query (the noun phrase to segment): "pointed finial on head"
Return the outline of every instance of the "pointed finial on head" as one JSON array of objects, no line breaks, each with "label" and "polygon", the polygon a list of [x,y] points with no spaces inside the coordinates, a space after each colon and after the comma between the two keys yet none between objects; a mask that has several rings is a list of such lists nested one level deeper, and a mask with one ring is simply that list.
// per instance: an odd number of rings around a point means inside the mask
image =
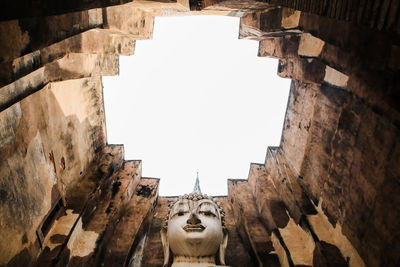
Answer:
[{"label": "pointed finial on head", "polygon": [[201,191],[199,183],[199,176],[197,171],[196,183],[195,181],[195,183],[192,194],[196,193],[196,194],[200,195],[202,194]]}]

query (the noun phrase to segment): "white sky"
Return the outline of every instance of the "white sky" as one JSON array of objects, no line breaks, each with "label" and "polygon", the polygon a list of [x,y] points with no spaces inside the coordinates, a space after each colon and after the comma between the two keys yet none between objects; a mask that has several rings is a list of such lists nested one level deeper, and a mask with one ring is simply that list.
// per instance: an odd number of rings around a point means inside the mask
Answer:
[{"label": "white sky", "polygon": [[199,174],[202,192],[211,195],[227,195],[227,178],[247,179],[250,162],[263,163],[268,146],[278,146],[280,140],[290,84],[290,79],[282,79],[277,76],[277,60],[257,57],[258,41],[238,40],[239,18],[212,16],[190,16],[186,17],[157,17],[155,21],[153,40],[136,41],[135,55],[128,57],[120,57],[120,75],[115,77],[103,77],[108,144],[125,144],[125,159],[142,159],[143,177],[152,177],[161,178],[160,195],[164,196],[185,194],[192,192],[197,170]]}]

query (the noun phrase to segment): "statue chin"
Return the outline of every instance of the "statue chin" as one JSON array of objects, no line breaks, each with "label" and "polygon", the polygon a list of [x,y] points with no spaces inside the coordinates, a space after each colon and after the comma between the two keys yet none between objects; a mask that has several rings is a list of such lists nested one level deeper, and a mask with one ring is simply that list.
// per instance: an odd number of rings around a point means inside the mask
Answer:
[{"label": "statue chin", "polygon": [[227,235],[223,225],[221,210],[219,206],[212,200],[208,198],[194,199],[185,198],[177,201],[171,208],[168,216],[167,227],[161,231],[161,235],[163,243],[165,260],[164,261],[164,266],[171,266],[175,267],[182,266],[211,266],[217,263],[224,266],[224,256],[227,240]]}]

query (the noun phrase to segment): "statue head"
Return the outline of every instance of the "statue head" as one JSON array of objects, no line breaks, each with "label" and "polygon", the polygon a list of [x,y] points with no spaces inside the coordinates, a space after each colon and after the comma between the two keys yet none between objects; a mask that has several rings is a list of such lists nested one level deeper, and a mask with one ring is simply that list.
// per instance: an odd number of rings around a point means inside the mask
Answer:
[{"label": "statue head", "polygon": [[219,204],[215,202],[212,198],[200,193],[192,193],[188,195],[180,196],[176,202],[170,204],[168,208],[168,214],[164,225],[161,231],[161,235],[164,251],[164,266],[168,266],[171,260],[177,258],[198,259],[198,263],[203,259],[208,259],[210,264],[216,264],[225,265],[224,259],[227,242],[227,231],[225,227],[224,213]]}]

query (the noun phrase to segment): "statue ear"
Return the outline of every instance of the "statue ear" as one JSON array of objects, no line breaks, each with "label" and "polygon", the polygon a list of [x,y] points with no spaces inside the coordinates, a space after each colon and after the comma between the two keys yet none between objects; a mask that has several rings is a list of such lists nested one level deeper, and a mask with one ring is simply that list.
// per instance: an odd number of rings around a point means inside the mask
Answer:
[{"label": "statue ear", "polygon": [[164,267],[168,266],[170,258],[169,240],[168,242],[167,238],[167,233],[166,229],[161,229],[160,233],[161,235],[162,247],[163,245],[164,258],[163,267]]},{"label": "statue ear", "polygon": [[220,245],[219,250],[219,256],[218,254],[219,261],[221,265],[225,265],[225,254],[227,246],[228,238],[228,232],[226,228],[224,226],[223,231],[223,239]]}]

